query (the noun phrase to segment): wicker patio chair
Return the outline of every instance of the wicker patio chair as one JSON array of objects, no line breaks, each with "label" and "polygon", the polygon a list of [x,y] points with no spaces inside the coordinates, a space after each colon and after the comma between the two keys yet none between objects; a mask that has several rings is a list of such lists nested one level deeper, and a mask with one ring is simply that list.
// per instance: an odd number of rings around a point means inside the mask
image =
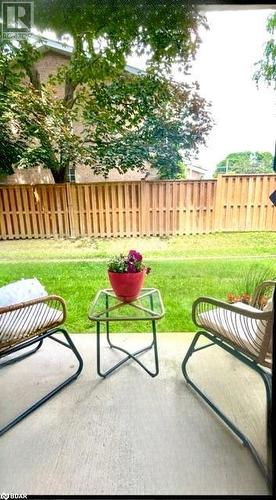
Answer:
[{"label": "wicker patio chair", "polygon": [[[78,367],[74,374],[58,385],[47,394],[32,405],[0,429],[0,437],[11,428],[78,377],[81,372],[83,365],[82,359],[66,330],[60,326],[65,322],[66,314],[66,308],[64,300],[60,297],[55,295],[47,295],[42,297],[4,307],[0,307],[0,369],[6,366],[19,361],[38,351],[46,338],[51,339],[68,348],[73,352],[78,361]],[[54,335],[59,332],[65,337],[64,341]],[[23,350],[23,354],[17,354]],[[1,361],[7,357],[6,361]]]},{"label": "wicker patio chair", "polygon": [[[272,359],[272,338],[274,313],[273,308],[273,295],[275,291],[276,281],[272,280],[263,282],[255,291],[250,304],[237,303],[231,304],[208,297],[200,297],[193,303],[192,312],[193,321],[200,329],[195,335],[182,364],[182,372],[187,382],[203,399],[229,427],[250,450],[270,485],[272,476],[272,441],[271,437],[272,429],[271,415],[272,407],[272,379],[271,375]],[[187,362],[194,353],[213,345],[217,345],[250,367],[261,376],[265,386],[267,406],[267,467],[262,461],[253,445],[237,427],[200,389],[191,379],[187,372]],[[206,345],[195,347],[201,335],[211,341]],[[266,305],[262,310],[261,305],[263,296],[271,296],[270,307]]]}]

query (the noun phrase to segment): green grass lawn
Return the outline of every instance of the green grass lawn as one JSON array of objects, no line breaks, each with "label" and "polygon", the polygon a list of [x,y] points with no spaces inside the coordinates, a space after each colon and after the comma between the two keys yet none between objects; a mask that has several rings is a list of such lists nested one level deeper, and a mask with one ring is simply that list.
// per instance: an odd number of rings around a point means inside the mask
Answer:
[{"label": "green grass lawn", "polygon": [[[163,332],[184,331],[195,331],[191,318],[191,307],[194,300],[201,295],[207,295],[225,299],[227,292],[235,292],[245,272],[258,264],[257,259],[249,258],[245,260],[241,258],[208,259],[207,254],[205,258],[184,260],[169,260],[169,258],[150,261],[146,263],[152,267],[152,273],[146,277],[145,286],[159,288],[162,294],[166,311],[165,317],[159,321],[158,330]],[[105,262],[87,262],[83,261],[69,262],[32,262],[33,252],[30,252],[24,262],[0,262],[0,286],[21,278],[37,277],[43,284],[49,293],[56,293],[65,298],[68,308],[67,328],[71,332],[85,332],[94,331],[94,326],[87,318],[88,307],[97,290],[109,286]],[[267,258],[261,260],[262,266],[271,268],[272,277],[276,275],[276,259]],[[123,325],[130,331],[147,331],[147,323],[142,322],[134,328],[133,325]],[[122,331],[122,324],[113,324],[113,331]],[[143,249],[135,243],[134,248]],[[49,242],[45,242],[47,247]]]},{"label": "green grass lawn", "polygon": [[194,258],[217,257],[222,258],[234,256],[257,256],[264,258],[276,254],[276,232],[255,232],[253,233],[225,233],[196,235],[160,238],[156,237],[144,238],[88,239],[64,240],[60,239],[44,240],[34,240],[0,241],[0,260],[19,261],[40,260],[75,259],[80,260],[106,258],[112,255],[127,251],[132,248],[140,250],[146,258]]}]

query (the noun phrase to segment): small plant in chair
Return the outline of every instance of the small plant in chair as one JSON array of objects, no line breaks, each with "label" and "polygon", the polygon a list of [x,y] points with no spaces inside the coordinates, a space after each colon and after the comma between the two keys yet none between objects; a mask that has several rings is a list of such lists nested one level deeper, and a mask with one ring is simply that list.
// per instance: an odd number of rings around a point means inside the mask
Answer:
[{"label": "small plant in chair", "polygon": [[[263,282],[270,279],[273,275],[273,270],[269,267],[265,267],[258,264],[254,264],[246,271],[243,274],[236,282],[233,287],[233,291],[227,294],[227,302],[229,303],[242,302],[246,304],[250,304],[252,299],[252,295],[257,286]],[[269,297],[265,294],[258,297],[258,306],[261,310],[266,305]]]}]

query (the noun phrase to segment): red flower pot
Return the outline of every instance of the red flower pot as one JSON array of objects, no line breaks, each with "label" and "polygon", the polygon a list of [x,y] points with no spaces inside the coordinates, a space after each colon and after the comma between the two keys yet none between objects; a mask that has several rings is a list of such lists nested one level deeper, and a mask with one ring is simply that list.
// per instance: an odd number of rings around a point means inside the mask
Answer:
[{"label": "red flower pot", "polygon": [[143,284],[146,271],[144,268],[144,270],[136,273],[116,273],[108,271],[109,279],[112,287],[114,291],[117,298],[124,302],[131,302],[135,300],[138,296]]}]

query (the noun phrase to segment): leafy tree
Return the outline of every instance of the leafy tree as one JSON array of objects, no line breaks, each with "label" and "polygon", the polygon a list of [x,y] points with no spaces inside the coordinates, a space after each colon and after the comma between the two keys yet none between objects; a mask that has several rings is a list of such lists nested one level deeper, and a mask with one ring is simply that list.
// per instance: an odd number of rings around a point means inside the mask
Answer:
[{"label": "leafy tree", "polygon": [[162,71],[169,71],[172,63],[178,63],[187,72],[199,46],[200,42],[198,30],[201,25],[206,26],[206,20],[199,12],[194,3],[190,1],[170,0],[140,0],[136,2],[120,0],[57,0],[35,0],[35,26],[44,29],[52,29],[59,36],[70,34],[74,41],[74,51],[69,68],[65,71],[68,84],[68,92],[73,92],[77,85],[88,81],[105,80],[122,73],[126,63],[126,57],[134,50],[138,55],[147,54],[148,58],[148,65]]},{"label": "leafy tree", "polygon": [[86,105],[84,112],[86,142],[90,142],[88,148],[98,167],[100,173],[108,174],[109,168],[117,168],[121,173],[134,167],[142,169],[146,161],[158,169],[161,178],[174,178],[183,173],[181,149],[185,150],[186,158],[197,151],[200,144],[204,143],[206,135],[211,127],[211,123],[206,102],[199,96],[194,88],[186,84],[176,84],[151,74],[135,78],[125,74],[110,84],[96,83],[89,91],[89,97],[85,99]]},{"label": "leafy tree", "polygon": [[55,94],[51,88],[43,87],[40,92],[30,85],[25,85],[24,92],[16,90],[10,91],[2,104],[0,123],[0,139],[5,131],[10,150],[6,150],[4,144],[4,157],[1,153],[0,173],[13,173],[11,163],[8,169],[5,163],[6,156],[10,154],[9,161],[15,163],[17,167],[23,168],[41,165],[50,169],[56,182],[64,181],[69,159],[72,165],[84,158],[86,152],[81,139],[72,129],[71,124],[76,117],[77,110],[68,109],[61,100],[55,98]]},{"label": "leafy tree", "polygon": [[234,153],[228,155],[224,160],[217,164],[214,174],[215,178],[219,173],[240,174],[270,173],[274,172],[273,171],[272,165],[273,161],[272,153],[268,152],[250,152],[246,152]]},{"label": "leafy tree", "polygon": [[275,13],[268,17],[267,24],[267,30],[271,38],[267,41],[264,52],[263,59],[256,63],[258,68],[254,75],[254,79],[258,85],[261,80],[269,85],[276,85],[276,40],[275,36],[276,32],[276,13]]},{"label": "leafy tree", "polygon": [[62,100],[56,99],[53,89],[49,86],[41,86],[39,76],[34,64],[41,55],[28,41],[24,40],[19,44],[3,41],[0,46],[0,174],[11,174],[15,165],[23,168],[40,165],[50,168],[56,181],[64,180],[68,157],[72,163],[85,153],[81,148],[81,140],[72,130],[72,123],[79,108],[67,109]]},{"label": "leafy tree", "polygon": [[22,150],[25,146],[18,140],[14,140],[13,134],[10,133],[10,127],[7,127],[7,123],[4,117],[4,113],[9,107],[8,93],[12,90],[23,92],[24,88],[22,83],[22,79],[25,75],[20,63],[21,55],[21,49],[12,45],[11,43],[2,41],[0,44],[0,153],[0,174],[10,174],[14,172],[12,166],[19,161]]},{"label": "leafy tree", "polygon": [[[162,177],[173,178],[183,174],[181,149],[185,151],[187,160],[191,152],[197,152],[211,126],[207,102],[199,96],[197,84],[193,85],[176,84],[166,79],[172,62],[180,63],[184,72],[188,71],[199,44],[198,27],[206,22],[190,2],[161,1],[151,2],[143,0],[139,2],[111,1],[35,0],[35,23],[37,27],[54,29],[59,36],[68,33],[74,38],[74,49],[69,65],[61,68],[52,83],[65,82],[65,95],[63,100],[56,99],[52,87],[41,85],[35,63],[40,54],[26,40],[17,44],[6,44],[3,50],[3,66],[8,60],[16,75],[29,80],[26,91],[12,79],[3,95],[0,122],[0,138],[9,158],[3,158],[2,167],[8,174],[14,163],[23,167],[41,164],[51,169],[56,181],[63,181],[70,163],[82,162],[91,166],[95,172],[107,175],[110,168],[115,167],[123,173],[130,168],[143,168],[146,160],[157,167]],[[124,74],[126,58],[134,48],[139,54],[148,53],[148,74],[135,77]],[[82,122],[83,126],[79,134],[74,133],[75,121]]]},{"label": "leafy tree", "polygon": [[[42,85],[38,91],[30,84],[22,90],[14,90],[9,92],[2,104],[2,112],[0,120],[0,130],[4,131],[13,146],[13,152],[17,152],[19,146],[17,165],[24,168],[41,164],[50,168],[56,181],[60,182],[64,181],[69,162],[73,165],[80,162],[92,167],[95,173],[101,173],[107,176],[110,169],[117,168],[121,173],[135,167],[143,170],[146,161],[157,168],[162,178],[175,178],[183,175],[181,148],[186,151],[186,158],[202,143],[211,125],[211,121],[204,107],[205,101],[198,96],[195,90],[184,84],[175,85],[168,81],[152,75],[137,77],[125,75],[110,84],[98,83],[88,89],[84,88],[78,93],[78,100],[72,108],[68,108],[64,101],[56,98],[52,87]],[[72,124],[78,120],[82,125],[82,130],[75,134]]]}]

